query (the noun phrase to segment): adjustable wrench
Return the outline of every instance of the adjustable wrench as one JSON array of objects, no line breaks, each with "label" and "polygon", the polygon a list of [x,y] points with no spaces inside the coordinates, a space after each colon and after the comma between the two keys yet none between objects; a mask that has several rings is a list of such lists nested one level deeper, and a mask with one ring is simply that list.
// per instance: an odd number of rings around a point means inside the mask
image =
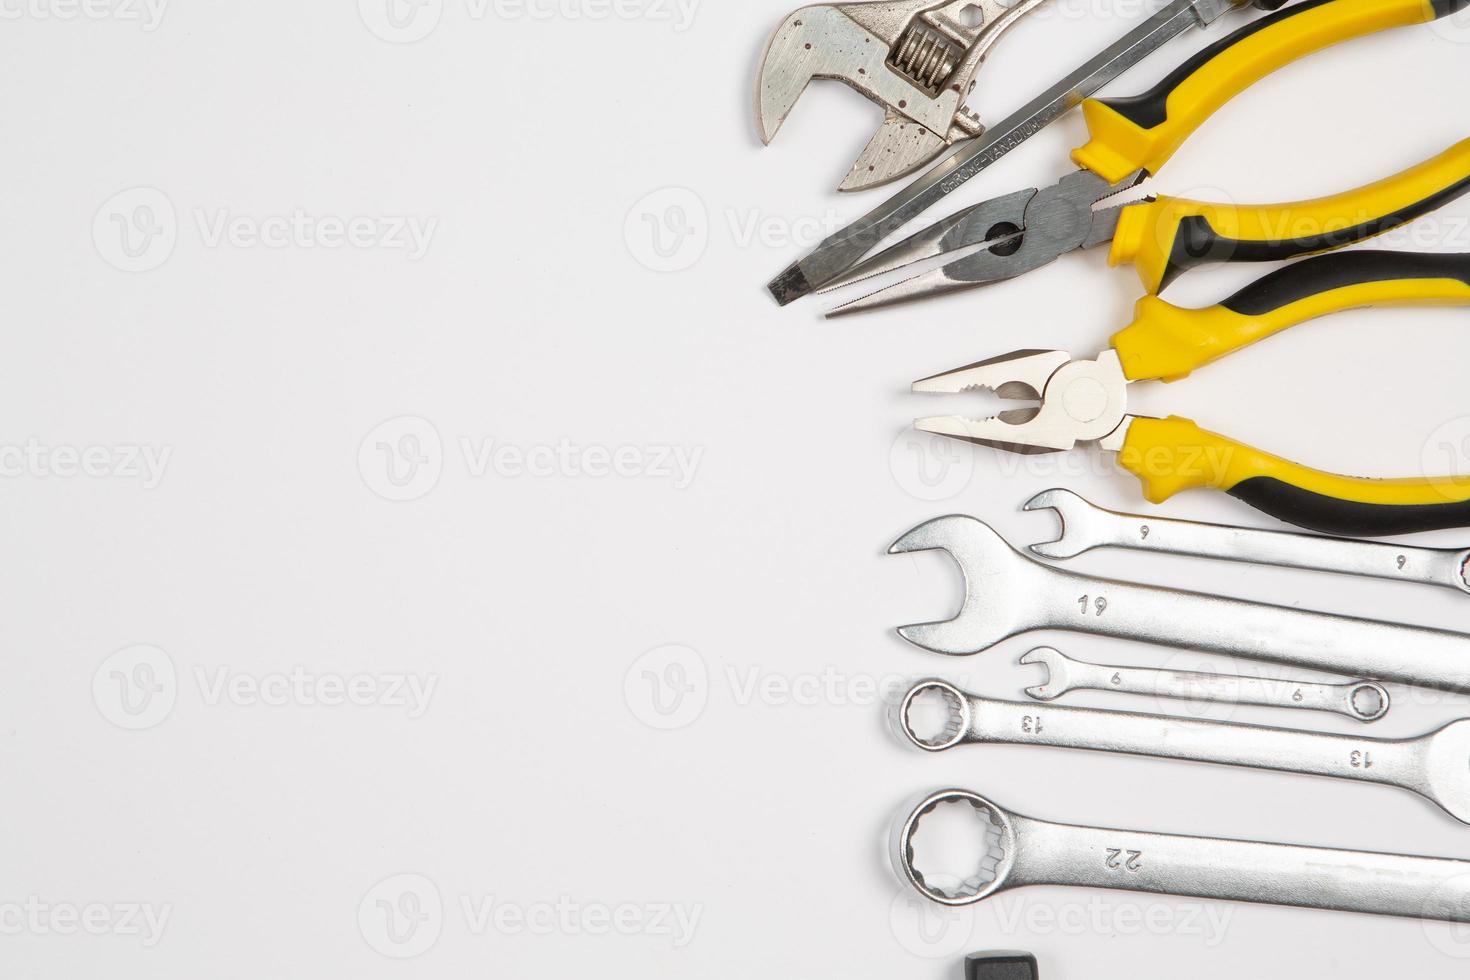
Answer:
[{"label": "adjustable wrench", "polygon": [[1392,701],[1387,691],[1376,683],[1361,681],[1344,684],[1326,684],[1285,680],[1278,681],[1210,673],[1099,665],[1070,658],[1053,648],[1039,647],[1021,656],[1022,665],[1042,665],[1049,671],[1046,683],[1025,689],[1032,699],[1049,703],[1074,690],[1090,690],[1147,695],[1183,700],[1279,707],[1332,712],[1364,722],[1378,721],[1388,713]]},{"label": "adjustable wrench", "polygon": [[945,550],[959,566],[966,581],[966,596],[960,612],[951,620],[900,628],[900,635],[921,648],[948,655],[980,653],[1011,637],[1042,629],[1059,629],[1263,660],[1326,672],[1458,692],[1470,692],[1470,634],[1321,613],[1167,588],[1083,576],[1047,566],[1014,550],[989,526],[971,517],[955,515],[929,521],[903,535],[889,550],[892,555],[929,550]]},{"label": "adjustable wrench", "polygon": [[[890,721],[903,738],[915,746],[933,753],[974,743],[1025,744],[1120,753],[1347,779],[1397,787],[1423,796],[1463,823],[1470,823],[1470,719],[1459,720],[1431,733],[1411,739],[1382,739],[1101,709],[1034,705],[979,697],[941,680],[926,680],[916,684],[890,712]],[[916,730],[912,716],[915,703],[928,697],[943,704],[944,723],[933,737]]]},{"label": "adjustable wrench", "polygon": [[1024,511],[1054,510],[1062,526],[1059,540],[1031,545],[1030,552],[1045,558],[1064,561],[1096,548],[1114,548],[1262,564],[1439,586],[1470,594],[1470,550],[1434,549],[1206,523],[1123,513],[1098,507],[1072,491],[1050,488],[1025,503]]},{"label": "adjustable wrench", "polygon": [[[929,900],[950,907],[974,904],[1005,890],[1031,885],[1069,885],[1470,923],[1470,861],[1056,824],[1009,812],[977,793],[954,789],[928,794],[896,821],[890,837],[890,855],[896,874]],[[927,815],[955,804],[972,809],[979,819],[986,858],[954,887],[937,884],[938,876],[916,866],[914,839]]]}]

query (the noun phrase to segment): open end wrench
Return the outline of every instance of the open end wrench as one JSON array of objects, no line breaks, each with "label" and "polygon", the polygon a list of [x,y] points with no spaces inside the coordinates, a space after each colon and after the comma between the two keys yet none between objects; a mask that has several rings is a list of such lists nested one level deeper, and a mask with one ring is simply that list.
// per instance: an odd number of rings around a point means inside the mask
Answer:
[{"label": "open end wrench", "polygon": [[950,656],[980,653],[1011,637],[1042,629],[1089,633],[1207,652],[1228,654],[1339,674],[1458,692],[1470,692],[1470,635],[1447,631],[1322,613],[1185,591],[1079,575],[1042,564],[1014,550],[993,529],[973,517],[954,515],[929,521],[906,533],[889,550],[892,555],[937,549],[947,551],[963,572],[967,593],[960,612],[950,620],[900,628],[899,634],[919,647]]},{"label": "open end wrench", "polygon": [[1070,658],[1051,647],[1038,647],[1019,658],[1022,665],[1043,665],[1049,674],[1045,683],[1025,689],[1028,696],[1038,701],[1051,702],[1074,690],[1092,690],[1156,696],[1181,700],[1253,705],[1333,712],[1367,723],[1382,719],[1391,708],[1390,694],[1381,685],[1363,680],[1342,685],[1285,680],[1275,681],[1231,675],[1102,665]]},{"label": "open end wrench", "polygon": [[[896,821],[890,836],[890,855],[896,874],[929,900],[948,907],[970,905],[1007,890],[1032,885],[1081,886],[1470,923],[1470,861],[1078,826],[1047,822],[1009,812],[975,792],[951,788],[922,797]],[[925,817],[940,808],[957,804],[972,809],[980,820],[987,859],[955,888],[934,885],[916,865],[914,838]]]},{"label": "open end wrench", "polygon": [[[1369,782],[1400,788],[1423,796],[1463,823],[1470,823],[1470,719],[1460,720],[1427,735],[1406,739],[1381,739],[1104,709],[1033,705],[980,697],[939,679],[917,683],[890,713],[891,723],[909,743],[932,753],[974,743],[1026,744],[1130,754]],[[941,702],[946,715],[937,735],[929,736],[915,729],[912,716],[916,701],[927,698]]]},{"label": "open end wrench", "polygon": [[1041,557],[1058,560],[1070,559],[1097,548],[1114,548],[1271,565],[1440,586],[1470,595],[1470,550],[1416,548],[1381,542],[1342,539],[1299,533],[1264,530],[1123,513],[1098,507],[1073,491],[1050,488],[1023,505],[1026,511],[1054,510],[1062,526],[1059,540],[1032,545],[1030,551]]}]

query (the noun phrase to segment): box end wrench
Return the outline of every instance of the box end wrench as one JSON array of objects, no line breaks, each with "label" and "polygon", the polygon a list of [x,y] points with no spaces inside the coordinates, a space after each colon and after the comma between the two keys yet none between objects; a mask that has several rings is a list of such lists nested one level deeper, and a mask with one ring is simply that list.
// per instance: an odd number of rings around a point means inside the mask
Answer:
[{"label": "box end wrench", "polygon": [[1051,560],[1067,560],[1100,548],[1115,548],[1293,568],[1439,586],[1470,594],[1470,549],[1459,550],[1412,547],[1381,542],[1334,538],[1302,533],[1258,529],[1124,513],[1100,507],[1068,489],[1053,488],[1036,495],[1022,507],[1029,512],[1052,510],[1061,524],[1058,540],[1031,545],[1031,553]]},{"label": "box end wrench", "polygon": [[1161,587],[1079,575],[1042,564],[1016,551],[989,526],[972,517],[953,515],[928,521],[905,534],[889,548],[890,555],[933,550],[946,551],[960,568],[966,584],[964,605],[951,620],[902,627],[898,632],[908,641],[936,653],[959,656],[980,653],[1013,636],[1047,628],[1088,633],[1207,652],[1235,655],[1326,672],[1458,692],[1470,692],[1470,634],[1335,615]]},{"label": "box end wrench", "polygon": [[[1461,822],[1470,824],[1470,719],[1457,721],[1427,735],[1406,739],[1384,739],[1093,708],[1043,706],[980,697],[939,679],[919,681],[889,713],[889,721],[905,742],[932,754],[968,744],[1013,744],[1111,752],[1193,762],[1201,762],[1373,783],[1404,789],[1424,797]],[[914,707],[927,699],[943,709],[943,723],[932,736],[915,728]]]},{"label": "box end wrench", "polygon": [[[932,902],[951,907],[972,905],[1001,892],[1030,885],[1079,886],[1470,923],[1470,861],[1059,824],[1017,814],[970,790],[948,789],[922,796],[902,811],[890,834],[890,856],[896,875]],[[926,817],[946,806],[968,807],[979,817],[987,853],[984,862],[956,888],[933,883],[915,863],[915,837]]]}]

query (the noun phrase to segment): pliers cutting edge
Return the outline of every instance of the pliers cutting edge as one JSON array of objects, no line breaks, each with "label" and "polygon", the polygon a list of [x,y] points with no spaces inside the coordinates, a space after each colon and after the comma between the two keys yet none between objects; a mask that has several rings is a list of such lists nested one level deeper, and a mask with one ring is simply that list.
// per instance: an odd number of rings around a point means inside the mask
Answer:
[{"label": "pliers cutting edge", "polygon": [[1153,295],[1141,299],[1133,323],[1112,338],[1113,348],[1090,360],[1075,360],[1062,350],[1021,350],[914,383],[915,392],[952,393],[988,388],[1002,398],[1040,402],[979,421],[956,416],[920,419],[917,428],[1004,450],[1030,454],[1067,451],[1084,442],[1118,453],[1120,466],[1141,478],[1147,499],[1158,504],[1184,489],[1218,488],[1281,520],[1320,532],[1362,537],[1470,526],[1470,476],[1397,480],[1350,478],[1309,469],[1206,431],[1187,419],[1138,417],[1127,412],[1127,389],[1132,381],[1181,380],[1197,368],[1294,325],[1335,312],[1369,306],[1470,305],[1470,256],[1358,251],[1316,257],[1269,275],[1215,308],[1181,309]]},{"label": "pliers cutting edge", "polygon": [[1084,168],[1046,189],[1033,188],[997,198],[958,213],[879,253],[824,290],[835,289],[933,257],[979,246],[981,250],[832,310],[829,316],[844,315],[1010,279],[1048,264],[1067,252],[1112,241],[1110,264],[1134,263],[1148,292],[1158,292],[1184,271],[1213,261],[1279,261],[1362,241],[1409,222],[1470,190],[1470,139],[1404,174],[1350,193],[1302,203],[1263,207],[1214,205],[1166,197],[1107,204],[1154,175],[1210,115],[1255,82],[1288,63],[1339,42],[1394,27],[1426,23],[1470,6],[1470,0],[1307,0],[1249,24],[1192,58],[1147,94],[1127,99],[1089,100],[1082,105],[1092,139],[1072,156]]}]

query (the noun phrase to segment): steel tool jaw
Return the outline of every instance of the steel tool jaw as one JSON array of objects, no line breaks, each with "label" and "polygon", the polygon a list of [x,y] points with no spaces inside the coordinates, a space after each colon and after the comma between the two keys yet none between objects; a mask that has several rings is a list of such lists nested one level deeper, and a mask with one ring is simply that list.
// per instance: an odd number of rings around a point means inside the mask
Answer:
[{"label": "steel tool jaw", "polygon": [[[988,201],[924,231],[866,263],[866,275],[899,268],[919,259],[989,242],[989,246],[833,309],[827,317],[837,317],[1017,278],[1053,262],[1065,253],[1107,242],[1113,237],[1122,208],[1135,200],[1095,210],[1095,205],[1123,195],[1147,178],[1140,170],[1113,184],[1087,170],[1079,170],[1040,190],[1031,189]],[[897,263],[889,253],[908,249],[909,263]],[[1019,200],[1025,203],[1019,219],[996,216],[1013,213]],[[939,254],[928,244],[937,238],[943,245]],[[844,281],[853,282],[860,276],[850,273]]]},{"label": "steel tool jaw", "polygon": [[1094,361],[1073,360],[1065,351],[1022,350],[914,383],[914,392],[957,393],[974,389],[988,389],[1004,399],[1035,401],[1040,405],[1006,411],[987,419],[971,419],[961,416],[928,417],[915,421],[918,429],[1016,453],[1033,454],[1067,451],[1079,443],[1104,440],[1125,421],[1126,381],[1116,352],[1107,351]]}]

